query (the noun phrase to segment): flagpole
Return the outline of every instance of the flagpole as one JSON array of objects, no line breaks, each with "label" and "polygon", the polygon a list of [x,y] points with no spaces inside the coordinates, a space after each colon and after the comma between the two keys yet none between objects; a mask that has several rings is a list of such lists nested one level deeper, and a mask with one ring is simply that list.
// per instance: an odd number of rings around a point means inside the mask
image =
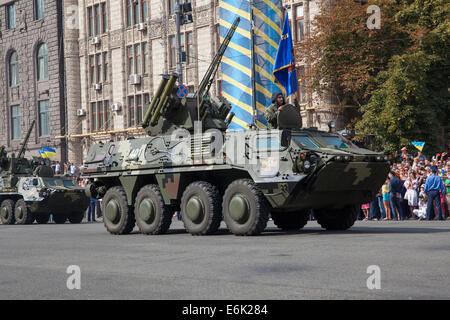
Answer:
[{"label": "flagpole", "polygon": [[251,70],[252,76],[252,101],[253,117],[253,121],[252,126],[256,127],[257,116],[256,111],[256,81],[255,58],[256,58],[254,46],[255,46],[254,27],[254,23],[253,0],[249,0],[250,6],[250,15],[251,31],[250,29],[251,35],[251,54],[252,66]]}]

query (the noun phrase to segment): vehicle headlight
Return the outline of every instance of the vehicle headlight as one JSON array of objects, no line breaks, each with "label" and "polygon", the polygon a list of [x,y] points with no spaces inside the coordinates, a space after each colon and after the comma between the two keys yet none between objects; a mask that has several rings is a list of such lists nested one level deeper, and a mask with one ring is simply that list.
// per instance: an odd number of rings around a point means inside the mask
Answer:
[{"label": "vehicle headlight", "polygon": [[303,166],[305,170],[309,170],[311,168],[311,164],[307,159],[305,162],[304,160]]}]

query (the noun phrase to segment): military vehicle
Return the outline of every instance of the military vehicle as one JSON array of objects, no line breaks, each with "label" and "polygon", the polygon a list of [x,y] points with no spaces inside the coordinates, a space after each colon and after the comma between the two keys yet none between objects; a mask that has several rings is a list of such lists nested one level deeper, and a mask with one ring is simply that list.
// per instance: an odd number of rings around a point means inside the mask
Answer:
[{"label": "military vehicle", "polygon": [[67,219],[72,223],[80,223],[84,217],[84,213],[91,200],[85,196],[84,188],[75,185],[70,177],[55,176],[52,169],[48,164],[48,160],[40,160],[36,156],[29,160],[24,157],[26,146],[35,123],[33,120],[17,158],[16,156],[8,157],[4,148],[0,148],[0,222],[5,225],[20,224],[30,224],[35,221],[40,224],[48,223],[51,213],[55,223],[60,224],[65,223]]},{"label": "military vehicle", "polygon": [[142,234],[163,234],[169,229],[174,212],[180,211],[186,230],[195,236],[216,233],[223,218],[230,231],[236,235],[258,235],[264,230],[270,215],[277,226],[284,230],[298,230],[307,223],[309,209],[313,209],[316,219],[325,229],[342,230],[351,227],[356,219],[357,206],[370,201],[378,191],[388,172],[389,166],[384,155],[358,148],[337,133],[319,131],[313,128],[300,128],[300,112],[291,105],[286,105],[278,116],[279,126],[277,130],[258,129],[254,126],[248,131],[228,131],[228,126],[233,118],[230,105],[222,96],[212,99],[209,95],[209,90],[220,62],[237,25],[237,19],[230,30],[195,94],[182,99],[177,96],[177,75],[164,76],[161,83],[149,105],[142,124],[149,137],[95,144],[89,148],[82,176],[91,180],[86,190],[89,197],[102,198],[102,203],[105,227],[111,234],[126,234],[131,232],[136,224]]}]

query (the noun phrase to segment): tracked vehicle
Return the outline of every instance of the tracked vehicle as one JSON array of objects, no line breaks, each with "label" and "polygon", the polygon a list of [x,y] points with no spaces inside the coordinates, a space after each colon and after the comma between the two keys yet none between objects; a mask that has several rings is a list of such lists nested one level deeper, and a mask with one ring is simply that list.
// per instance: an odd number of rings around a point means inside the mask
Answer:
[{"label": "tracked vehicle", "polygon": [[389,166],[385,155],[358,148],[337,133],[319,131],[313,128],[302,128],[299,110],[287,104],[278,115],[279,130],[252,129],[245,131],[228,131],[227,128],[233,118],[230,104],[222,97],[211,99],[208,92],[222,57],[238,23],[237,19],[223,42],[195,95],[181,99],[177,97],[176,74],[164,77],[146,112],[142,123],[149,137],[97,144],[90,147],[85,163],[84,177],[92,180],[85,190],[89,197],[102,198],[105,228],[112,234],[126,234],[131,232],[136,225],[142,234],[162,234],[168,230],[175,211],[181,211],[185,229],[193,235],[204,235],[216,232],[223,219],[231,232],[237,235],[258,235],[264,230],[270,215],[278,227],[284,230],[298,230],[307,223],[309,209],[313,209],[315,216],[322,227],[331,230],[343,230],[351,227],[356,219],[357,206],[371,200],[385,179]]},{"label": "tracked vehicle", "polygon": [[51,167],[47,165],[41,165],[38,158],[28,159],[24,157],[26,146],[35,123],[33,120],[17,158],[13,155],[8,157],[3,146],[0,150],[0,221],[3,225],[22,224],[30,224],[35,221],[40,224],[44,224],[48,222],[51,214],[55,223],[60,224],[64,223],[68,220],[72,223],[80,223],[89,204],[89,198],[85,195],[84,188],[75,185],[70,177],[55,176]]}]

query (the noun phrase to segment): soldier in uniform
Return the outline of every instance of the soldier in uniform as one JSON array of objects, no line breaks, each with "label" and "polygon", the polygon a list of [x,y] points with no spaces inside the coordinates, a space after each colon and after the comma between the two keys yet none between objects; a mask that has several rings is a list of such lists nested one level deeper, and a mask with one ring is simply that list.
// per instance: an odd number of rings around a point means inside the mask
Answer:
[{"label": "soldier in uniform", "polygon": [[[277,120],[279,112],[283,110],[283,108],[286,104],[286,102],[283,93],[279,92],[277,92],[272,95],[272,105],[266,109],[266,110],[264,114],[266,120],[267,120],[269,129],[277,129],[278,125]],[[297,99],[294,100],[295,104],[295,107],[297,107],[300,113],[300,106],[298,103]],[[299,127],[303,126],[302,125],[301,123]]]}]

